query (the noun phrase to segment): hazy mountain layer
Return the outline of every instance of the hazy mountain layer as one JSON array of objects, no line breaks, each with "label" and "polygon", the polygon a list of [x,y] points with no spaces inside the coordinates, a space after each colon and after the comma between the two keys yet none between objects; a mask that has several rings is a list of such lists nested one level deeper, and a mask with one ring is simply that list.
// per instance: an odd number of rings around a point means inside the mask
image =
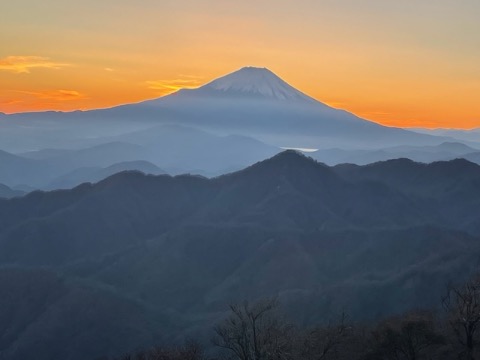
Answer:
[{"label": "hazy mountain layer", "polygon": [[[106,143],[83,149],[44,149],[15,155],[0,151],[0,182],[10,186],[19,186],[48,189],[72,187],[83,182],[96,182],[117,171],[128,170],[135,170],[156,174],[161,173],[151,166],[158,167],[171,174],[186,173],[201,174],[205,176],[213,176],[237,170],[274,155],[281,150],[251,138],[242,136],[219,136],[199,130],[175,125],[162,125],[102,139]],[[144,166],[145,162],[151,163],[150,169]],[[109,168],[102,173],[99,168]],[[114,165],[123,163],[125,166]]]},{"label": "hazy mountain layer", "polygon": [[437,136],[445,136],[450,137],[464,141],[475,142],[480,142],[480,128],[475,128],[467,130],[461,129],[441,129],[443,128],[435,129],[412,128],[411,130],[419,133]]},{"label": "hazy mountain layer", "polygon": [[24,195],[24,192],[22,191],[12,189],[5,185],[1,184],[0,185],[0,198],[10,198]]},{"label": "hazy mountain layer", "polygon": [[319,150],[308,154],[310,156],[329,165],[335,165],[345,163],[350,163],[360,165],[364,165],[376,162],[401,158],[407,158],[414,161],[425,163],[429,163],[437,161],[443,161],[452,160],[458,158],[465,158],[476,163],[480,163],[480,151],[476,148],[471,147],[461,143],[453,142],[446,142],[436,146],[404,146],[390,147],[373,150],[348,150],[335,148],[333,149]]}]

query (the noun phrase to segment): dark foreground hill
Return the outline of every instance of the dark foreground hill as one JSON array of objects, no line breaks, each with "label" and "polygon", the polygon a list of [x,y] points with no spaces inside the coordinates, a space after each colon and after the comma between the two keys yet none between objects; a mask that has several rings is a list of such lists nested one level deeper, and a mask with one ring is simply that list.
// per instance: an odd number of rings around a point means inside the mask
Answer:
[{"label": "dark foreground hill", "polygon": [[0,352],[8,359],[82,359],[117,354],[156,342],[171,341],[194,334],[208,336],[212,324],[223,317],[229,302],[276,295],[299,323],[322,321],[321,316],[344,309],[358,320],[374,319],[409,309],[436,306],[448,280],[463,280],[476,270],[480,259],[480,217],[477,210],[480,205],[480,166],[461,160],[423,165],[405,160],[396,160],[362,167],[346,165],[331,168],[289,150],[239,172],[213,179],[191,176],[147,176],[137,172],[119,173],[95,185],[85,184],[71,190],[32,193],[24,197],[0,201],[0,284],[2,291]]}]

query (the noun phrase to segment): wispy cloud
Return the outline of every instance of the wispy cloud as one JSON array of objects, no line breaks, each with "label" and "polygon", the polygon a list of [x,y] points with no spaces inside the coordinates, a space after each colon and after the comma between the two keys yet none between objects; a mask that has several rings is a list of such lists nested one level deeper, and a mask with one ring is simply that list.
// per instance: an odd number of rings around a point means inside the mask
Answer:
[{"label": "wispy cloud", "polygon": [[6,100],[1,100],[0,98],[0,105],[12,105],[19,104],[23,102],[22,100],[13,99],[12,101],[12,99]]},{"label": "wispy cloud", "polygon": [[145,81],[149,89],[155,90],[163,95],[177,91],[181,89],[188,88],[196,88],[202,84],[201,77],[191,76],[185,75],[181,75],[181,77],[177,79],[163,80],[157,80]]},{"label": "wispy cloud", "polygon": [[60,89],[58,90],[54,90],[32,91],[16,91],[16,92],[27,95],[33,96],[39,99],[44,100],[67,101],[84,99],[89,98],[84,94],[74,90],[68,90]]},{"label": "wispy cloud", "polygon": [[30,73],[31,69],[39,68],[54,69],[59,69],[63,67],[70,66],[70,64],[56,62],[46,57],[34,56],[9,56],[0,59],[0,71],[7,71],[17,73]]}]

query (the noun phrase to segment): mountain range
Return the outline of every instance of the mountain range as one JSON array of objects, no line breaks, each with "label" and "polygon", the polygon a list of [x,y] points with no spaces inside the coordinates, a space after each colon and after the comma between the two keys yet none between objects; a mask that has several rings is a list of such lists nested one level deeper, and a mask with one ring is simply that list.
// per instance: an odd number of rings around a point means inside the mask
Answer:
[{"label": "mountain range", "polygon": [[[138,103],[91,111],[24,113],[10,115],[0,114],[0,183],[17,190],[26,191],[71,187],[84,182],[95,182],[104,178],[100,170],[126,162],[130,165],[117,170],[133,170],[132,165],[148,163],[170,174],[192,173],[212,177],[238,170],[275,155],[285,148],[313,149],[311,156],[329,165],[344,163],[365,164],[402,157],[426,163],[460,157],[480,163],[480,143],[467,140],[455,140],[454,133],[436,134],[425,134],[398,128],[386,127],[360,118],[348,112],[330,107],[297,90],[266,68],[246,67],[194,89],[183,89],[163,97]],[[141,165],[136,170],[145,170]],[[105,176],[112,174],[106,170]]]},{"label": "mountain range", "polygon": [[[37,189],[48,190],[73,187],[85,182],[97,182],[117,172],[128,170],[138,170],[148,174],[159,174],[167,172],[171,174],[193,173],[208,177],[212,177],[231,172],[272,156],[282,150],[250,138],[237,135],[225,136],[218,136],[196,129],[173,125],[161,125],[152,129],[135,132],[110,138],[110,142],[88,148],[76,150],[60,149],[46,149],[14,155],[0,151],[0,183],[21,191],[31,191]],[[308,155],[328,165],[347,163],[362,165],[398,158],[406,158],[419,162],[428,163],[463,158],[476,163],[480,163],[480,150],[461,143],[449,142],[434,146],[400,146],[374,150],[360,150],[328,149],[309,152]]]},{"label": "mountain range", "polygon": [[364,165],[387,160],[402,158],[406,158],[415,161],[425,163],[431,163],[437,161],[441,161],[452,160],[458,158],[463,158],[479,164],[480,156],[480,151],[476,148],[457,142],[445,142],[435,146],[406,146],[386,147],[381,149],[369,150],[360,149],[350,150],[337,148],[318,150],[313,152],[309,152],[310,156],[320,161],[330,165],[335,165],[345,163],[350,163],[360,165]]},{"label": "mountain range", "polygon": [[114,355],[156,342],[173,341],[192,335],[208,340],[212,324],[223,317],[231,302],[277,296],[295,319],[305,324],[321,320],[311,317],[344,310],[355,320],[374,319],[413,308],[432,307],[438,304],[446,282],[463,280],[476,270],[480,253],[480,220],[476,211],[480,205],[480,166],[463,159],[425,164],[399,159],[362,166],[347,164],[330,167],[293,151],[286,151],[240,171],[210,179],[192,175],[146,175],[136,171],[121,172],[95,184],[83,184],[73,189],[48,192],[36,191],[19,198],[0,200],[0,285],[7,296],[2,297],[0,309],[0,352],[9,359],[80,359]]},{"label": "mountain range", "polygon": [[480,128],[464,129],[443,129],[441,128],[435,129],[417,128],[413,128],[409,130],[420,133],[437,136],[442,136],[451,137],[463,141],[476,142],[480,142]]}]

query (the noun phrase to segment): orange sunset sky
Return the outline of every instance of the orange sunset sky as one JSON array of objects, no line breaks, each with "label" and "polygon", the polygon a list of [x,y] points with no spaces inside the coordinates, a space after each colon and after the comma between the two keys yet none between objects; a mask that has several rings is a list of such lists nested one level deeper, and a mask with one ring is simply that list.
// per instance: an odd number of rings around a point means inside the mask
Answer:
[{"label": "orange sunset sky", "polygon": [[43,110],[67,110],[101,108],[158,97],[183,87],[195,87],[246,65],[266,67],[300,90],[321,101],[383,124],[395,126],[469,128],[480,127],[480,0],[396,0],[298,0],[294,1],[274,0],[239,1],[227,0],[82,0],[16,0],[1,2],[0,10],[0,111],[7,113]]}]

